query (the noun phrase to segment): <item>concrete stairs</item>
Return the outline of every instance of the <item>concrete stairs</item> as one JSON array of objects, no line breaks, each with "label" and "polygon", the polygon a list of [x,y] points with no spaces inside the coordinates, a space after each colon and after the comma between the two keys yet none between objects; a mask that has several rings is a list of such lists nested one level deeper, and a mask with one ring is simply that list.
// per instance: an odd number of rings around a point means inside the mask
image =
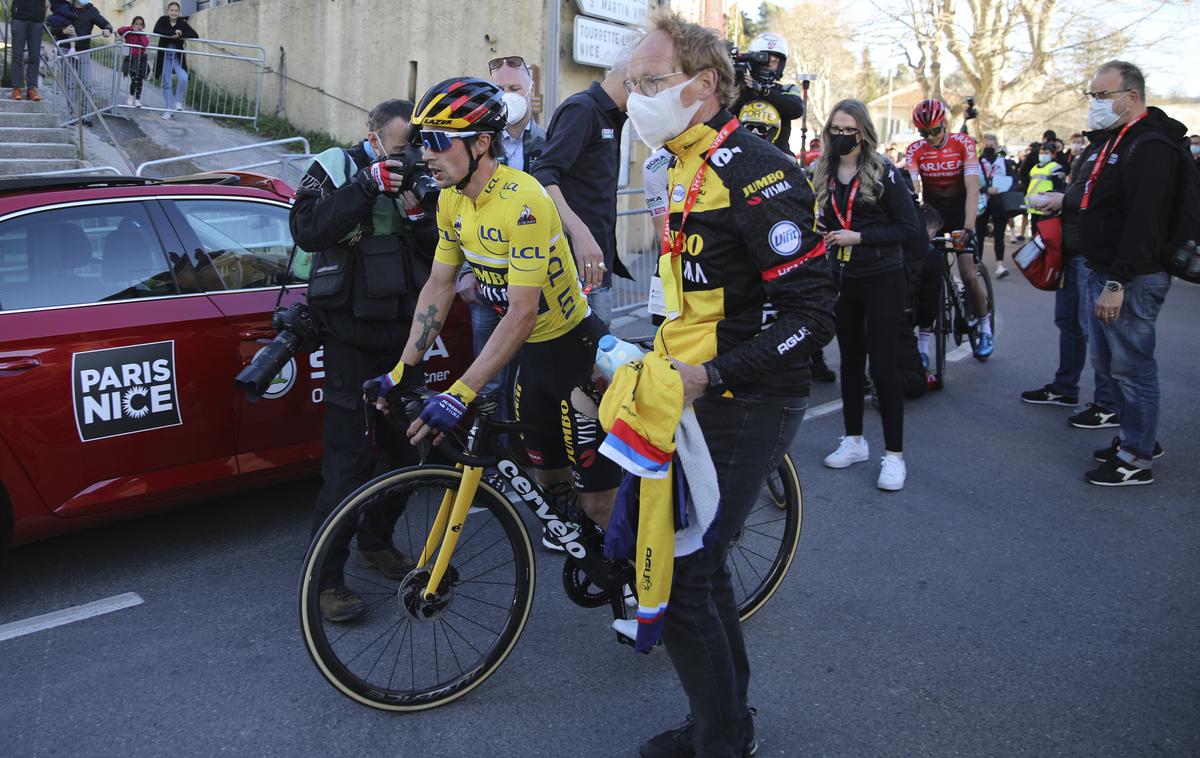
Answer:
[{"label": "concrete stairs", "polygon": [[88,164],[77,160],[78,150],[69,138],[68,129],[58,127],[58,119],[48,102],[12,101],[10,89],[0,89],[0,176],[81,168]]}]

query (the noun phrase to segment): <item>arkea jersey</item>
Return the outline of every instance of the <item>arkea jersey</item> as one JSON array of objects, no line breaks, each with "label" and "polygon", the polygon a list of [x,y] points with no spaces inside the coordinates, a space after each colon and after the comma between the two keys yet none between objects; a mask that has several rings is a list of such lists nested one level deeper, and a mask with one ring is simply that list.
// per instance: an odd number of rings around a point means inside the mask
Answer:
[{"label": "arkea jersey", "polygon": [[508,286],[533,286],[541,288],[537,320],[528,342],[543,342],[563,335],[580,323],[588,314],[588,305],[582,291],[575,264],[556,207],[542,186],[530,174],[499,164],[494,175],[475,202],[453,188],[442,190],[438,203],[437,222],[439,239],[434,260],[458,268],[466,260],[478,280],[480,297],[502,314],[508,310]]},{"label": "arkea jersey", "polygon": [[945,143],[939,148],[934,148],[923,138],[911,144],[906,152],[906,167],[914,181],[920,181],[924,201],[940,210],[947,207],[954,208],[956,203],[960,212],[966,196],[965,175],[979,176],[980,172],[974,141],[967,135],[959,133],[949,133]]}]

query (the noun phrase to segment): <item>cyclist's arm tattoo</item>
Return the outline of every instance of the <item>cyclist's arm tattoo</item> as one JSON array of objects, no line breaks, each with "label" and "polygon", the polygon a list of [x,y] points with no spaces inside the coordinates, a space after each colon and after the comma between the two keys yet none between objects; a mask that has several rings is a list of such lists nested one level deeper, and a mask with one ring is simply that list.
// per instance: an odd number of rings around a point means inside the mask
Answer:
[{"label": "cyclist's arm tattoo", "polygon": [[430,303],[425,312],[416,315],[416,321],[422,326],[421,331],[415,343],[415,347],[423,353],[433,344],[433,340],[441,331],[443,324],[439,319],[439,308],[435,305]]}]

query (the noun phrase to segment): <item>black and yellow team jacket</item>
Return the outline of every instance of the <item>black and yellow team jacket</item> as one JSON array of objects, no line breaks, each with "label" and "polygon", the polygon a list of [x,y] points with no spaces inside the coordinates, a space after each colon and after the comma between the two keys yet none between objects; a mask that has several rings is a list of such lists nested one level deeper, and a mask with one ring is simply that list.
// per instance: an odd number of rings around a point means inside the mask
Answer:
[{"label": "black and yellow team jacket", "polygon": [[[669,254],[660,257],[659,265],[668,317],[656,334],[656,348],[684,362],[699,365],[712,360],[730,392],[806,397],[810,382],[810,354],[830,341],[833,334],[832,306],[836,294],[822,238],[815,228],[815,198],[811,185],[797,164],[769,143],[738,126],[710,157],[698,198],[687,219],[681,254],[673,260]],[[669,172],[669,220],[673,240],[678,233],[687,192],[719,130],[734,117],[723,110],[710,122],[695,125],[665,145],[674,157]]]}]

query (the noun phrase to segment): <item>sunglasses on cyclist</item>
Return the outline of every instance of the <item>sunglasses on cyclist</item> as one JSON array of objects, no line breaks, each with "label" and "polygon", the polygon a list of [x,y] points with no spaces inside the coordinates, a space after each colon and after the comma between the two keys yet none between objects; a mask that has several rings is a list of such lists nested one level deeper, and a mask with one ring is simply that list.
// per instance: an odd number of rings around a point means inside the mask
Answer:
[{"label": "sunglasses on cyclist", "polygon": [[921,137],[926,138],[931,136],[936,137],[946,130],[944,126],[940,125],[929,129],[919,129],[918,133]]},{"label": "sunglasses on cyclist", "polygon": [[519,68],[523,67],[528,69],[528,66],[522,56],[507,56],[491,59],[488,64],[489,68],[489,72],[493,72],[504,66],[515,68]]},{"label": "sunglasses on cyclist", "polygon": [[420,133],[422,143],[425,148],[433,152],[440,153],[449,150],[452,144],[452,139],[463,139],[474,136],[481,133],[477,131],[455,132],[449,132],[426,130],[422,130]]}]

